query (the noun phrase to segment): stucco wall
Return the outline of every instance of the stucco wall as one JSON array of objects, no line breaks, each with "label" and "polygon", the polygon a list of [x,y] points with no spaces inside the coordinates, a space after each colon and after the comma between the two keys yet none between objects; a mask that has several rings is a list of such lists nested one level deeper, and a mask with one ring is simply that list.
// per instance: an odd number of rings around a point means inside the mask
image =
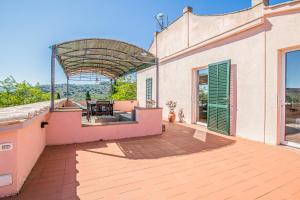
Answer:
[{"label": "stucco wall", "polygon": [[[160,134],[162,133],[162,109],[154,109],[136,108],[136,122],[124,122],[119,124],[99,126],[93,126],[83,127],[81,122],[82,114],[82,109],[74,109],[67,108],[63,109],[57,109],[57,112],[50,112],[46,110],[29,119],[18,120],[16,121],[2,122],[0,126],[0,144],[5,143],[11,143],[14,147],[10,150],[4,151],[0,151],[0,175],[12,175],[12,184],[0,186],[0,197],[12,195],[18,193],[31,171],[43,150],[46,145],[78,143],[102,140],[106,140],[126,138]],[[136,105],[136,101],[128,102],[122,104],[123,110],[126,104],[131,108],[132,105]],[[41,122],[45,121],[49,123],[45,128],[41,128]],[[31,106],[26,104],[26,107]]]},{"label": "stucco wall", "polygon": [[131,112],[134,108],[134,107],[138,106],[138,102],[135,100],[122,100],[118,101],[115,101],[113,107],[114,110],[117,110],[125,112]]},{"label": "stucco wall", "polygon": [[[276,144],[280,142],[278,126],[278,103],[281,94],[278,94],[278,87],[280,74],[278,74],[279,56],[279,50],[295,46],[300,45],[300,40],[299,36],[300,30],[300,0],[279,5],[264,8],[262,4],[251,9],[226,15],[214,16],[198,16],[191,13],[185,14],[181,19],[174,22],[168,30],[157,35],[158,43],[158,57],[160,58],[159,83],[160,106],[163,107],[163,117],[167,118],[168,111],[165,105],[166,100],[175,100],[178,104],[176,112],[183,107],[185,118],[188,123],[195,123],[195,83],[193,78],[195,75],[195,68],[202,68],[212,63],[230,59],[235,71],[236,76],[231,78],[237,79],[230,82],[236,82],[236,88],[234,88],[236,93],[236,105],[235,128],[236,135],[253,140],[272,144]],[[156,77],[151,69],[138,73],[138,100],[143,102],[145,97],[145,77]],[[178,35],[176,31],[172,31],[178,21],[180,21],[177,26],[181,28],[188,28],[189,32],[186,36],[178,37],[171,42],[169,38],[173,35]],[[172,43],[184,44],[186,41],[189,46],[188,49],[181,45],[182,49],[178,51],[178,47]],[[165,51],[162,46],[174,47],[174,50],[169,50]],[[155,50],[155,44],[154,42],[149,50]],[[189,24],[181,24],[184,20]],[[189,16],[189,21],[185,20]]]},{"label": "stucco wall", "polygon": [[156,67],[154,66],[149,68],[148,68],[141,71],[137,72],[137,98],[139,105],[139,106],[144,107],[146,106],[146,79],[148,78],[152,78],[152,100],[156,100]]},{"label": "stucco wall", "polygon": [[17,134],[18,136],[18,144],[17,152],[18,150],[17,161],[17,166],[18,176],[17,189],[20,190],[27,177],[31,171],[31,170],[34,166],[40,155],[43,151],[46,143],[45,136],[46,138],[45,128],[41,128],[41,123],[42,121],[46,121],[47,117],[47,113],[43,115],[39,116],[29,124],[28,125],[27,127],[23,129],[19,129]]},{"label": "stucco wall", "polygon": [[7,132],[2,132],[0,136],[0,143],[12,143],[13,145],[13,149],[9,151],[6,151],[0,152],[0,159],[1,163],[0,168],[0,174],[5,175],[3,174],[8,174],[12,175],[12,183],[11,185],[3,186],[0,187],[0,197],[6,196],[7,195],[14,194],[18,192],[17,187],[17,151],[17,131],[5,131]]},{"label": "stucco wall", "polygon": [[[263,136],[264,98],[264,70],[263,65],[264,61],[263,54],[263,44],[264,35],[262,31],[262,27],[260,27],[228,39],[208,47],[200,49],[184,57],[180,58],[161,64],[160,75],[160,86],[160,101],[162,106],[168,100],[175,100],[178,104],[176,111],[183,108],[186,117],[186,121],[190,123],[196,122],[192,120],[192,105],[192,86],[196,87],[192,80],[192,68],[204,67],[212,63],[230,59],[232,64],[236,66],[237,92],[237,111],[236,132],[238,136],[244,137],[255,140],[261,141]],[[164,117],[167,118],[168,110],[164,108]],[[249,56],[242,56],[246,54]]]},{"label": "stucco wall", "polygon": [[194,45],[198,43],[219,35],[227,31],[229,31],[244,24],[246,22],[250,22],[262,16],[263,8],[262,10],[263,5],[261,4],[247,10],[243,11],[236,12],[223,15],[209,15],[205,16],[201,15],[196,15],[192,13],[189,16],[189,45]]},{"label": "stucco wall", "polygon": [[[278,92],[280,86],[280,82],[285,80],[280,80],[281,76],[280,71],[282,68],[280,61],[280,59],[283,54],[282,52],[286,49],[289,50],[300,50],[300,6],[299,1],[287,5],[283,5],[275,6],[265,10],[268,15],[269,30],[266,33],[266,50],[267,48],[266,64],[267,68],[266,69],[266,83],[267,87],[266,94],[266,100],[267,104],[266,111],[266,142],[272,144],[280,142],[280,117],[278,112],[277,112],[280,108],[281,101],[281,97],[282,93]],[[283,12],[277,13],[273,13],[278,10]]]},{"label": "stucco wall", "polygon": [[144,109],[136,108],[136,122],[116,123],[113,125],[108,125],[82,126],[81,121],[81,111],[68,111],[52,112],[50,117],[48,121],[46,143],[48,145],[52,145],[67,144],[89,142],[93,141],[106,140],[112,140],[116,139],[137,137],[151,135],[156,135],[162,133],[162,113],[161,109]]},{"label": "stucco wall", "polygon": [[[165,105],[167,100],[173,100],[177,101],[178,105],[176,109],[176,114],[181,107],[184,111],[185,119],[188,123],[196,122],[193,120],[192,95],[192,84],[195,88],[196,86],[192,79],[193,68],[197,68],[206,67],[208,64],[225,60],[231,59],[232,65],[235,65],[237,72],[236,71],[237,111],[236,132],[239,136],[259,141],[263,141],[263,135],[264,127],[263,123],[264,115],[264,52],[264,36],[263,27],[261,26],[238,35],[219,42],[207,47],[199,49],[190,53],[160,64],[160,81],[159,79],[160,87],[160,106],[164,107],[163,112],[164,118],[167,118],[168,110]],[[151,70],[138,73],[138,89],[138,100],[143,103],[145,96],[144,87],[145,81],[145,77],[155,76]]]},{"label": "stucco wall", "polygon": [[163,57],[169,55],[188,47],[188,36],[187,38],[188,30],[187,23],[188,17],[189,16],[185,15],[180,18],[168,28],[161,32],[157,38],[158,50],[157,54]]},{"label": "stucco wall", "polygon": [[[21,122],[20,126],[14,124],[9,131],[0,132],[0,143],[13,143],[13,149],[9,151],[4,151],[0,152],[0,174],[8,174],[12,175],[13,180],[11,185],[4,186],[0,187],[0,197],[17,193],[21,188],[23,184],[36,162],[43,150],[45,146],[45,130],[40,127],[41,122],[47,119],[47,114],[45,113],[35,117],[32,119],[22,123]],[[17,126],[17,128],[13,127]]]},{"label": "stucco wall", "polygon": [[188,48],[197,44],[218,36],[223,33],[239,27],[248,23],[250,23],[259,18],[263,15],[263,4],[262,4],[243,10],[225,14],[215,15],[199,15],[189,12],[184,13],[169,26],[158,34],[156,39],[156,34],[154,34],[154,38],[152,43],[149,49],[149,51],[156,55],[156,44],[158,45],[157,52],[159,58],[163,58]]}]

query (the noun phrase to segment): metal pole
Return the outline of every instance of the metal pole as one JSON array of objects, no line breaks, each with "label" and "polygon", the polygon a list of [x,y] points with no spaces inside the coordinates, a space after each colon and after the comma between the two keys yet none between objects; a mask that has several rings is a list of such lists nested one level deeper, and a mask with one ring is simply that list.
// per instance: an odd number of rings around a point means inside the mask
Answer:
[{"label": "metal pole", "polygon": [[138,88],[137,84],[138,85],[137,81],[138,77],[137,72],[138,74],[137,70],[137,66],[135,69],[135,99],[138,103],[138,89],[137,86]]},{"label": "metal pole", "polygon": [[159,64],[158,49],[158,32],[155,32],[155,51],[156,61],[155,59],[156,67],[156,108],[159,108]]},{"label": "metal pole", "polygon": [[67,100],[69,100],[69,77],[67,77]]},{"label": "metal pole", "polygon": [[156,108],[159,108],[159,60],[160,59],[156,58]]},{"label": "metal pole", "polygon": [[51,99],[50,110],[52,111],[54,110],[54,106],[55,90],[55,64],[56,50],[56,46],[52,46],[51,49],[52,49],[51,62]]},{"label": "metal pole", "polygon": [[112,99],[113,89],[113,79],[110,79],[110,87],[111,85],[110,92],[110,101]]}]

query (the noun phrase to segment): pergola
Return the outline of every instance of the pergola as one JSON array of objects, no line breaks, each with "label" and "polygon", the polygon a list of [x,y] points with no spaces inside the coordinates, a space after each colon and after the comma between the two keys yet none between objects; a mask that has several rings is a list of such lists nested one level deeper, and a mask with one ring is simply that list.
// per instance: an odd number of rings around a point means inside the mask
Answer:
[{"label": "pergola", "polygon": [[61,66],[67,78],[67,95],[69,95],[69,80],[85,80],[90,81],[96,79],[98,75],[102,75],[113,80],[125,75],[156,65],[156,104],[158,108],[158,69],[159,65],[158,60],[154,55],[147,51],[134,45],[120,41],[108,39],[82,39],[78,40],[70,41],[57,44],[51,46],[52,51],[51,62],[51,102],[50,109],[54,110],[55,80],[55,58]]}]

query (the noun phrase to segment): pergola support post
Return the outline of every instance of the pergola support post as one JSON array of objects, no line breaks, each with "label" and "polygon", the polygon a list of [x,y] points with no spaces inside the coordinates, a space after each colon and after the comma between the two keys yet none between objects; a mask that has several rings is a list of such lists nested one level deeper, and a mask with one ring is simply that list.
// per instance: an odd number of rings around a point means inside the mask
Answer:
[{"label": "pergola support post", "polygon": [[51,49],[52,49],[51,60],[51,96],[50,111],[53,111],[54,110],[54,106],[55,92],[55,66],[56,50],[56,46],[52,46]]},{"label": "pergola support post", "polygon": [[112,100],[113,88],[113,79],[110,79],[110,100]]},{"label": "pergola support post", "polygon": [[160,59],[156,58],[156,108],[159,108],[159,60]]},{"label": "pergola support post", "polygon": [[69,77],[67,77],[67,100],[69,100]]}]

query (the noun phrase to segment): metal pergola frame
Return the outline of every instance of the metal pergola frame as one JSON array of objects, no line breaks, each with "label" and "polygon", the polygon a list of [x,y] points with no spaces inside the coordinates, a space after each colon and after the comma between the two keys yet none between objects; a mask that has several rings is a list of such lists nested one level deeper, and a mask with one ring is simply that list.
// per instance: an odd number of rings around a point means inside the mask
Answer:
[{"label": "metal pergola frame", "polygon": [[159,83],[158,79],[159,75],[159,60],[151,53],[137,46],[124,42],[116,40],[91,38],[92,39],[83,39],[71,41],[53,45],[51,47],[52,52],[51,57],[51,101],[50,110],[54,111],[55,87],[55,58],[61,66],[67,78],[67,98],[69,98],[69,80],[87,80],[91,81],[92,78],[101,75],[110,78],[111,83],[116,79],[134,72],[145,69],[152,66],[156,65],[156,107],[159,107],[158,95],[159,93]]}]

